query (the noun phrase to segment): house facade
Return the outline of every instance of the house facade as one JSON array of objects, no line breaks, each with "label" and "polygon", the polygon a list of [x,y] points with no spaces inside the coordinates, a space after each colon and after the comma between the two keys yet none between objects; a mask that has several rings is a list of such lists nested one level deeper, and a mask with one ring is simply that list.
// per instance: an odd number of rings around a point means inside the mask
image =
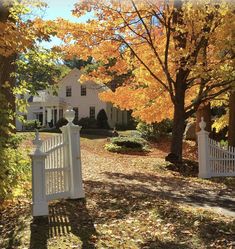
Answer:
[{"label": "house facade", "polygon": [[[56,97],[47,90],[43,90],[39,91],[37,96],[28,96],[28,101],[29,105],[26,114],[23,114],[26,120],[39,120],[43,127],[53,127],[63,115],[66,110],[68,106],[72,106],[75,112],[75,120],[79,120],[82,118],[90,117],[91,118],[96,118],[100,110],[104,109],[106,112],[108,118],[108,122],[111,128],[117,125],[127,125],[129,118],[129,113],[126,111],[121,111],[120,109],[116,108],[110,103],[103,102],[99,99],[98,94],[108,88],[104,86],[99,85],[94,82],[90,81],[85,82],[81,84],[79,80],[81,76],[81,72],[77,69],[72,69],[58,84],[58,94]],[[16,122],[16,130],[23,130],[23,125],[18,119]]]}]

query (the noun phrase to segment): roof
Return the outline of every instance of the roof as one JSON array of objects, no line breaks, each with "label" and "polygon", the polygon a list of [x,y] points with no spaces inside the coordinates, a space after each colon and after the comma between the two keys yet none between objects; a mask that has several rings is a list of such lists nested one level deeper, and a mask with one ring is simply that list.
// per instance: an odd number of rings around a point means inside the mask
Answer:
[{"label": "roof", "polygon": [[46,97],[48,94],[49,93],[45,90],[39,90],[41,91],[37,91],[37,94],[39,95],[31,96],[28,98],[28,102],[45,102],[46,98]]}]

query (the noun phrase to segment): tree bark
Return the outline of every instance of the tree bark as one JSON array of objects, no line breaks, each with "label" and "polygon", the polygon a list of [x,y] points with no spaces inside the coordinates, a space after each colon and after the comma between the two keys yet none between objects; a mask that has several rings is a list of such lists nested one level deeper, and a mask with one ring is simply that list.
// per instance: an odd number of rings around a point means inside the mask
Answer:
[{"label": "tree bark", "polygon": [[[15,96],[13,93],[13,89],[15,85],[15,78],[11,74],[15,71],[15,67],[14,62],[16,58],[16,54],[12,54],[11,56],[5,57],[4,55],[0,55],[0,98],[1,96],[0,105],[1,110],[0,131],[0,136],[7,137],[9,136],[9,131],[11,132],[15,132],[14,125],[15,127],[15,120],[14,116],[15,112]],[[9,13],[8,9],[1,4],[0,5],[0,22],[5,22],[7,21],[9,17]]]},{"label": "tree bark", "polygon": [[172,137],[171,148],[171,152],[168,156],[167,160],[173,162],[180,162],[182,161],[183,141],[183,136],[185,128],[185,117],[184,108],[182,108],[182,106],[178,104],[176,104],[174,108],[174,115],[173,124]]},{"label": "tree bark", "polygon": [[174,163],[175,162],[181,162],[182,160],[183,142],[183,138],[185,127],[185,119],[186,119],[184,106],[185,94],[184,82],[182,76],[184,76],[184,72],[180,71],[177,75],[176,87],[175,92],[176,90],[174,108],[174,113],[173,126],[172,133],[171,150],[169,155],[165,158],[166,160]]},{"label": "tree bark", "polygon": [[[177,162],[181,162],[182,160],[183,140],[183,136],[185,128],[185,121],[186,117],[185,112],[185,100],[186,80],[189,73],[189,69],[185,68],[186,62],[185,57],[181,57],[177,63],[178,69],[176,75],[176,80],[174,84],[174,110],[173,128],[172,133],[171,150],[169,155],[165,158],[166,160],[174,163]],[[175,1],[174,0],[174,5],[175,9],[173,15],[173,22],[176,26],[179,25],[183,25],[184,21],[182,11],[182,6],[183,2],[181,0]],[[175,42],[175,49],[177,50],[181,49],[185,49],[187,40],[187,33],[175,30],[173,37],[173,39]]]},{"label": "tree bark", "polygon": [[231,92],[229,100],[229,125],[228,130],[229,128],[228,135],[228,144],[231,146],[235,147],[235,91],[234,91],[232,92]]}]

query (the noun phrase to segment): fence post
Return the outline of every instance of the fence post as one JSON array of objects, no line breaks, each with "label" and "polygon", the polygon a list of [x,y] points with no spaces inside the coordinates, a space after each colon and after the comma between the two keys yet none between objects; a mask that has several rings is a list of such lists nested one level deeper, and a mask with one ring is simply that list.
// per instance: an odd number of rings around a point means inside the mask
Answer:
[{"label": "fence post", "polygon": [[198,157],[199,169],[199,173],[198,177],[203,178],[209,178],[211,177],[210,173],[209,156],[209,148],[208,144],[209,132],[205,131],[206,123],[205,124],[204,119],[202,116],[199,126],[201,129],[198,133],[197,131],[198,141]]},{"label": "fence post", "polygon": [[47,155],[48,154],[41,151],[41,147],[42,143],[41,139],[40,139],[38,130],[37,129],[35,139],[33,140],[33,144],[37,146],[36,147],[35,151],[31,154],[30,155],[32,162],[32,200],[33,198],[32,212],[33,216],[43,216],[48,215],[49,211],[48,210],[48,204],[46,199],[45,186],[45,160]]},{"label": "fence post", "polygon": [[68,142],[69,160],[70,168],[71,172],[70,176],[71,184],[70,192],[70,196],[72,199],[83,198],[85,197],[85,193],[83,188],[82,177],[81,161],[80,142],[80,131],[81,127],[77,125],[75,125],[71,122],[74,120],[75,114],[74,110],[70,107],[66,110],[65,114],[65,118],[69,121],[67,125],[62,127],[61,129],[63,133],[67,133]]}]

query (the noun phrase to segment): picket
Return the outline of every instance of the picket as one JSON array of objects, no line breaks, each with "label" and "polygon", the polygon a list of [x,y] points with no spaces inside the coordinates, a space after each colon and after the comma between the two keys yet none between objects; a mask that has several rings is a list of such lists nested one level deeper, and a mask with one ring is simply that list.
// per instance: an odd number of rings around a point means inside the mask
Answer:
[{"label": "picket", "polygon": [[221,146],[219,142],[214,141],[213,139],[209,138],[209,133],[205,129],[205,123],[202,117],[200,124],[201,131],[197,132],[198,138],[199,170],[199,177],[204,178],[216,177],[225,176],[235,176],[235,148],[228,146]]},{"label": "picket", "polygon": [[32,185],[33,207],[33,216],[37,216],[48,215],[48,201],[64,198],[84,198],[85,196],[82,181],[81,161],[80,144],[80,127],[72,123],[75,113],[70,106],[65,113],[65,118],[69,121],[66,126],[61,127],[62,134],[58,134],[47,140],[42,143],[37,130],[34,142],[36,149],[32,155],[31,153],[32,165]]},{"label": "picket", "polygon": [[64,154],[67,145],[64,140],[63,134],[59,134],[45,141],[42,145],[42,151],[47,153],[45,164],[45,173],[46,195],[46,200],[50,200],[69,197],[70,193],[69,191],[68,180],[70,171],[69,164],[65,159]]}]

